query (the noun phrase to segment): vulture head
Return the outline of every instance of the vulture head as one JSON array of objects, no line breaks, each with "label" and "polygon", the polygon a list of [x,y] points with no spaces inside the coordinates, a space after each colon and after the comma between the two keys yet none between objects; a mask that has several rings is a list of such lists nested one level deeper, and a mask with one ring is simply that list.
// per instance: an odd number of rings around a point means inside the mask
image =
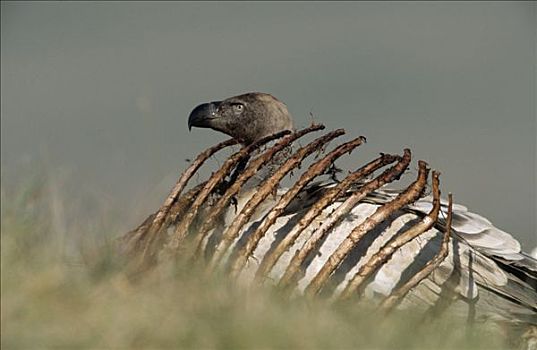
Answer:
[{"label": "vulture head", "polygon": [[263,137],[285,130],[294,130],[292,120],[285,104],[280,101],[270,94],[254,92],[231,97],[221,101],[216,101],[202,104],[195,107],[189,116],[188,122],[189,130],[193,127],[210,128],[224,133],[234,138],[245,145],[250,144]]}]

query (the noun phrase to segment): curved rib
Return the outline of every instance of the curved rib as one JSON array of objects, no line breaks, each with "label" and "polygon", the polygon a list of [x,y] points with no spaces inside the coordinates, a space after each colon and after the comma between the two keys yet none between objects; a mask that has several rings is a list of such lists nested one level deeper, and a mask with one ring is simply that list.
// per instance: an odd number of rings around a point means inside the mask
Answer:
[{"label": "curved rib", "polygon": [[157,232],[161,229],[172,206],[177,200],[180,194],[194,173],[202,166],[205,161],[217,152],[224,148],[237,144],[237,141],[233,139],[228,139],[201,152],[192,163],[181,175],[179,179],[170,192],[166,199],[157,212],[151,215],[141,224],[137,228],[130,232],[134,233],[127,243],[126,249],[130,251],[133,246],[141,244],[144,239],[148,240],[144,249],[143,255],[145,256],[147,249]]},{"label": "curved rib", "polygon": [[382,156],[372,161],[349,175],[334,187],[330,188],[308,211],[284,238],[278,244],[274,249],[265,255],[256,273],[256,280],[261,283],[262,278],[267,275],[279,259],[289,248],[293,244],[304,229],[309,226],[314,219],[329,205],[339,196],[345,192],[352,184],[369,175],[375,171],[397,160],[397,156],[383,154]]},{"label": "curved rib", "polygon": [[313,296],[317,294],[329,277],[341,263],[347,255],[358,242],[361,238],[383,221],[387,219],[390,215],[404,206],[413,202],[420,197],[425,188],[428,172],[427,164],[423,161],[419,161],[419,172],[417,180],[403,192],[396,197],[395,199],[379,208],[362,223],[355,228],[350,234],[338,247],[325,264],[305,289],[305,295],[309,297]]},{"label": "curved rib", "polygon": [[405,149],[403,156],[396,165],[386,170],[380,175],[373,180],[365,184],[342,203],[323,223],[312,235],[304,245],[295,254],[291,260],[278,284],[283,287],[288,287],[295,283],[298,279],[298,273],[302,264],[310,253],[316,248],[327,233],[347,214],[357,205],[359,201],[366,197],[368,194],[386,184],[391,182],[399,177],[409,165],[411,158],[411,153],[409,149]]},{"label": "curved rib", "polygon": [[285,136],[282,140],[252,161],[248,166],[231,185],[211,210],[211,214],[207,217],[199,230],[194,243],[195,251],[194,256],[198,256],[203,253],[203,241],[219,216],[223,211],[233,196],[237,194],[240,190],[242,185],[249,179],[265,164],[277,153],[299,138],[309,133],[324,129],[324,125],[320,124],[316,124],[292,134]]},{"label": "curved rib", "polygon": [[189,180],[207,159],[223,148],[237,144],[236,139],[229,139],[205,150],[199,154],[189,167],[185,170],[158,211],[151,227],[151,230],[159,231],[171,207],[185,187]]},{"label": "curved rib", "polygon": [[410,290],[416,286],[434,270],[438,267],[438,266],[447,256],[449,252],[448,247],[451,229],[452,219],[452,208],[453,204],[452,195],[450,192],[449,199],[447,221],[445,231],[440,249],[436,256],[425,265],[422,270],[415,274],[403,285],[395,291],[390,294],[380,305],[380,310],[386,313],[393,309]]},{"label": "curved rib", "polygon": [[280,199],[276,205],[271,209],[264,219],[261,224],[248,238],[246,244],[239,249],[231,266],[231,276],[236,277],[245,264],[249,255],[253,252],[264,235],[289,204],[302,189],[312,180],[327,169],[338,158],[344,154],[350,152],[355,148],[362,144],[366,139],[362,136],[343,144],[337,147],[320,160],[312,164],[307,171],[303,173],[301,177],[296,182]]},{"label": "curved rib", "polygon": [[211,176],[206,185],[200,192],[198,196],[194,201],[190,209],[185,215],[180,223],[176,228],[167,246],[167,250],[175,251],[179,247],[180,243],[186,235],[189,227],[203,204],[212,191],[232,169],[235,165],[248,156],[254,150],[270,141],[289,133],[289,131],[284,131],[263,138],[252,144],[241,149],[226,160],[220,169]]},{"label": "curved rib", "polygon": [[276,171],[270,178],[268,178],[235,218],[232,223],[222,235],[222,239],[211,259],[208,268],[208,272],[213,271],[216,266],[219,262],[227,249],[238,235],[240,230],[253,214],[258,205],[271,193],[285,175],[300,164],[304,158],[311,154],[320,147],[337,137],[341,136],[346,132],[342,129],[338,129],[327,134],[313,141],[300,149],[279,168]]},{"label": "curved rib", "polygon": [[433,201],[433,207],[429,213],[417,224],[407,230],[387,243],[364,264],[359,269],[347,285],[339,297],[339,299],[346,300],[356,293],[363,285],[366,280],[384,263],[394,254],[397,249],[429,229],[435,224],[438,218],[440,206],[439,173],[433,170],[432,179]]}]

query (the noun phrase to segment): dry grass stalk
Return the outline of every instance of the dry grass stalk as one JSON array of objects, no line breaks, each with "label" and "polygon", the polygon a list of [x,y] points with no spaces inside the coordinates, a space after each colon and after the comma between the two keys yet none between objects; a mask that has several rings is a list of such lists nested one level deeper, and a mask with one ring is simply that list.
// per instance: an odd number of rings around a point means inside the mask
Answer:
[{"label": "dry grass stalk", "polygon": [[241,228],[245,225],[253,214],[258,206],[269,194],[273,192],[276,187],[286,174],[299,165],[303,159],[317,150],[327,143],[345,133],[344,129],[338,129],[327,134],[313,141],[307,145],[301,148],[280,167],[275,172],[271,177],[267,179],[235,218],[232,223],[223,234],[221,242],[218,245],[209,263],[207,270],[209,272],[214,270],[226,251],[232,243],[239,233]]},{"label": "dry grass stalk", "polygon": [[237,277],[249,257],[253,252],[261,239],[289,204],[303,188],[317,176],[325,172],[334,161],[346,153],[350,153],[352,150],[365,142],[365,138],[362,136],[353,140],[343,144],[337,147],[320,160],[312,164],[307,171],[303,173],[299,179],[295,183],[280,199],[276,205],[271,209],[264,219],[261,224],[249,237],[245,245],[240,248],[232,261],[230,275],[233,277]]},{"label": "dry grass stalk", "polygon": [[260,283],[270,271],[284,252],[293,244],[304,229],[309,226],[314,219],[329,205],[349,188],[353,184],[358,181],[371,174],[375,171],[397,160],[397,156],[383,154],[383,155],[350,174],[342,181],[335,186],[329,189],[308,211],[293,228],[278,244],[274,249],[265,255],[256,273],[256,278]]},{"label": "dry grass stalk", "polygon": [[301,249],[297,251],[291,260],[278,284],[283,287],[290,287],[296,283],[299,278],[298,273],[302,264],[310,253],[318,246],[326,234],[356,206],[360,200],[364,199],[368,194],[386,184],[400,177],[409,165],[411,158],[410,150],[405,149],[403,156],[396,165],[388,169],[373,180],[364,185],[343,202],[323,223],[313,234],[304,245]]},{"label": "dry grass stalk", "polygon": [[342,242],[306,288],[305,292],[306,296],[311,297],[317,294],[333,272],[334,272],[348,254],[359,241],[364,236],[371,230],[395,212],[404,206],[417,200],[422,194],[426,185],[429,170],[425,161],[419,161],[419,172],[417,180],[403,192],[396,197],[395,199],[379,208],[362,223],[355,228],[343,242]]},{"label": "dry grass stalk", "polygon": [[433,207],[429,213],[417,224],[407,230],[387,243],[364,264],[360,267],[358,271],[347,285],[339,297],[340,299],[345,300],[356,294],[373,273],[393,255],[395,251],[405,244],[431,228],[437,222],[440,206],[439,173],[433,170],[432,179],[433,203]]},{"label": "dry grass stalk", "polygon": [[431,274],[447,256],[449,252],[448,244],[450,236],[452,220],[452,208],[453,204],[452,195],[450,192],[449,196],[447,222],[446,223],[446,228],[443,237],[441,247],[439,251],[432,260],[429,261],[419,272],[415,274],[403,285],[386,297],[379,307],[382,312],[387,313],[393,309],[411,289],[418,285],[421,281]]}]

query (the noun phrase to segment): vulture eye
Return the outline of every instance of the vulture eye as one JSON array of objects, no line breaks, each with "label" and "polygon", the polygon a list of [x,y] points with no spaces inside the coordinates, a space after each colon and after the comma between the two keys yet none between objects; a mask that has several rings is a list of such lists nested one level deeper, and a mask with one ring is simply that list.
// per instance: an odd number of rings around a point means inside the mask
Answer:
[{"label": "vulture eye", "polygon": [[244,105],[239,103],[235,103],[237,104],[233,104],[232,106],[234,110],[234,111],[239,113],[243,111],[244,107]]}]

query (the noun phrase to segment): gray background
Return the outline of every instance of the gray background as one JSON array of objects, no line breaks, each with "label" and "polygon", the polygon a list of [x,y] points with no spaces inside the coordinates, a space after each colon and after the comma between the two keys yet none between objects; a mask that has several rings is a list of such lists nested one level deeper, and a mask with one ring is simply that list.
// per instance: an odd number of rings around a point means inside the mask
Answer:
[{"label": "gray background", "polygon": [[[356,155],[361,162],[380,152],[398,152],[404,147],[412,147],[414,154],[442,171],[443,192],[452,191],[457,201],[490,218],[496,225],[520,238],[527,251],[536,245],[536,114],[535,110],[536,50],[536,7],[534,2],[358,3],[163,3],[1,2],[1,142],[2,188],[15,187],[28,173],[44,171],[61,178],[65,201],[90,197],[104,199],[125,227],[133,226],[160,203],[188,159],[207,146],[226,137],[207,130],[187,131],[186,118],[196,104],[254,90],[272,93],[287,103],[299,127],[309,123],[311,113],[330,128],[345,127],[350,135],[366,134],[369,143]],[[353,169],[357,164],[339,163]]]}]

